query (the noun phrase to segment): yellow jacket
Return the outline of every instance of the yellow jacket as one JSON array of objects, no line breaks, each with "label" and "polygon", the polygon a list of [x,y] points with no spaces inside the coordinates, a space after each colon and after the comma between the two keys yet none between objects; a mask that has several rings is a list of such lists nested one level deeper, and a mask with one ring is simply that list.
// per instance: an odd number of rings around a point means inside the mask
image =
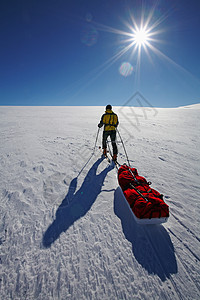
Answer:
[{"label": "yellow jacket", "polygon": [[102,116],[100,122],[98,126],[101,127],[104,125],[104,131],[109,131],[116,130],[116,128],[118,125],[119,124],[118,117],[112,110],[109,109],[108,108]]}]

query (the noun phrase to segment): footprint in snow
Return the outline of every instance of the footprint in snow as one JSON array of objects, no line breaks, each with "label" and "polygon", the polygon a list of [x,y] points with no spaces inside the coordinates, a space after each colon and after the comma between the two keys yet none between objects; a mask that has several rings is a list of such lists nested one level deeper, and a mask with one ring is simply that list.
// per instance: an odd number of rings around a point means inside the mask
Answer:
[{"label": "footprint in snow", "polygon": [[43,173],[44,171],[44,169],[42,165],[35,167],[33,167],[33,171]]},{"label": "footprint in snow", "polygon": [[20,164],[21,167],[26,167],[27,165],[25,161],[21,161]]}]

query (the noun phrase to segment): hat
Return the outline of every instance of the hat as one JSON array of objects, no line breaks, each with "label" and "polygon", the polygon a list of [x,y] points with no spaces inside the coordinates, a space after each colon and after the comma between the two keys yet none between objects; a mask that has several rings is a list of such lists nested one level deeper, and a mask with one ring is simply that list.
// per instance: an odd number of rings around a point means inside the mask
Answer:
[{"label": "hat", "polygon": [[110,104],[106,106],[106,111],[107,109],[110,110],[112,109],[112,106]]}]

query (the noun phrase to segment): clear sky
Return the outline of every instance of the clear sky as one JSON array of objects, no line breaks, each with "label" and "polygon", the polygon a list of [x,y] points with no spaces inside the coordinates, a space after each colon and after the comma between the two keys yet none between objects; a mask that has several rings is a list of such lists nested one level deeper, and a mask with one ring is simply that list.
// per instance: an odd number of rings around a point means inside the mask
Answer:
[{"label": "clear sky", "polygon": [[200,103],[200,16],[200,0],[72,0],[5,0],[0,2],[0,105],[105,105],[109,103],[115,106],[123,105],[138,90],[150,104],[157,107],[172,107]]}]

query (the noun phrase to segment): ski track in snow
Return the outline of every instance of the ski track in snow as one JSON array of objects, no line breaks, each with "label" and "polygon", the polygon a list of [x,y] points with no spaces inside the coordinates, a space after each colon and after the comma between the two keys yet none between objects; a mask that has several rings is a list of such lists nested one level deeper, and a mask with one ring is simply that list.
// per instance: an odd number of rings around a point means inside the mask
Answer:
[{"label": "ski track in snow", "polygon": [[[92,155],[97,131],[97,124],[104,109],[103,107],[22,107],[0,107],[0,134],[1,141],[0,150],[0,280],[0,299],[153,299],[200,299],[200,242],[199,229],[200,217],[199,194],[200,190],[199,185],[200,166],[199,161],[199,109],[157,109],[157,115],[153,109],[137,108],[131,109],[127,107],[114,109],[119,114],[120,124],[119,128],[132,166],[137,168],[140,175],[145,177],[152,182],[152,187],[158,190],[165,195],[165,200],[170,207],[170,217],[167,223],[160,225],[138,225],[132,218],[129,210],[119,190],[115,167],[102,159],[98,146]],[[125,162],[125,154],[119,142],[119,163]],[[101,130],[96,146],[101,145]]]}]

